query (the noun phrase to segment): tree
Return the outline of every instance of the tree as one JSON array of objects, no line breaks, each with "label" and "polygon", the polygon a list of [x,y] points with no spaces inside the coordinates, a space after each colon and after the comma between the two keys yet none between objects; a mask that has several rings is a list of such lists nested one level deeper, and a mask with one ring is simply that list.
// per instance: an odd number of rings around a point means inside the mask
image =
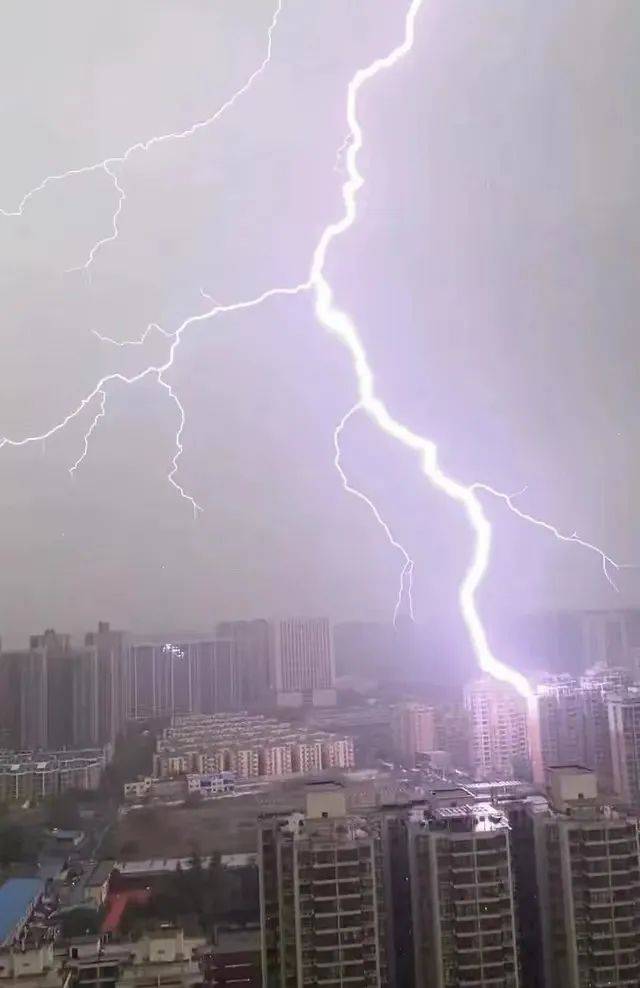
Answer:
[{"label": "tree", "polygon": [[77,792],[70,790],[50,798],[46,810],[47,823],[50,827],[65,830],[74,830],[80,828],[80,817],[78,805],[81,797]]},{"label": "tree", "polygon": [[0,824],[0,865],[5,866],[15,862],[21,862],[27,860],[28,847],[24,828],[18,826],[3,820]]},{"label": "tree", "polygon": [[96,910],[86,907],[78,907],[62,914],[60,918],[62,929],[62,933],[64,937],[75,937],[82,936],[99,932],[100,920],[99,914]]},{"label": "tree", "polygon": [[116,744],[113,760],[104,771],[101,782],[101,790],[107,796],[119,802],[122,800],[124,783],[135,779],[139,776],[150,776],[153,769],[153,755],[155,748],[155,738],[147,732],[126,738],[120,737]]},{"label": "tree", "polygon": [[184,806],[190,808],[197,808],[201,807],[204,803],[203,797],[201,793],[197,792],[190,792],[186,797],[184,801]]},{"label": "tree", "polygon": [[125,859],[127,858],[134,857],[140,851],[140,845],[138,841],[130,839],[123,842],[120,848],[120,853]]}]

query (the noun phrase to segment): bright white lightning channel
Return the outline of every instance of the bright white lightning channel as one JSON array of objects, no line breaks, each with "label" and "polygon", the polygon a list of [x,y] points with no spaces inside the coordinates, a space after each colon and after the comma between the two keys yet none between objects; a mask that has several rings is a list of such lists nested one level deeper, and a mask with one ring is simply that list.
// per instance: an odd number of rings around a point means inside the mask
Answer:
[{"label": "bright white lightning channel", "polygon": [[[342,217],[326,227],[314,252],[310,275],[315,294],[315,312],[320,323],[339,338],[351,355],[358,388],[358,405],[382,431],[419,455],[423,471],[433,485],[462,507],[466,515],[474,537],[473,554],[459,589],[459,603],[477,661],[481,669],[495,678],[509,683],[524,697],[531,696],[531,689],[525,677],[497,658],[492,651],[476,603],[476,593],[489,565],[492,531],[477,494],[480,489],[500,498],[519,517],[545,529],[564,541],[574,541],[600,555],[606,577],[610,579],[607,567],[617,565],[597,547],[578,538],[576,534],[564,536],[553,526],[517,509],[510,497],[482,484],[465,485],[448,476],[439,465],[436,443],[412,431],[393,417],[376,393],[373,374],[364,345],[350,316],[334,304],[333,291],[324,273],[328,251],[333,242],[354,224],[357,214],[357,193],[365,182],[356,162],[363,143],[363,134],[357,113],[358,96],[363,86],[380,73],[394,66],[412,49],[415,38],[415,21],[424,0],[412,0],[406,14],[403,40],[391,51],[355,73],[348,86],[346,114],[350,139],[345,140],[345,165],[347,176],[343,186],[344,211]],[[368,497],[350,486],[340,465],[340,435],[354,408],[345,417],[335,430],[336,463],[345,488],[364,500],[373,511],[393,545],[398,545]],[[407,561],[409,555],[400,547]]]},{"label": "bright white lightning channel", "polygon": [[[98,398],[98,409],[84,436],[83,450],[69,471],[73,475],[87,455],[91,438],[106,409],[106,385],[115,380],[130,385],[152,376],[169,395],[178,411],[179,423],[175,438],[175,449],[167,479],[197,515],[200,505],[176,480],[179,459],[183,451],[182,438],[186,422],[184,407],[164,375],[174,364],[175,355],[186,329],[218,315],[257,307],[272,297],[295,295],[312,290],[315,313],[320,324],[339,338],[351,355],[357,384],[358,400],[334,429],[335,464],[345,490],[365,503],[403,561],[394,618],[398,616],[406,594],[410,613],[413,617],[412,592],[413,560],[394,535],[370,497],[351,485],[342,467],[340,440],[347,423],[359,410],[367,414],[382,431],[419,455],[423,472],[435,487],[460,505],[466,515],[473,534],[473,555],[459,589],[460,608],[480,668],[497,679],[508,682],[526,698],[532,692],[525,677],[502,662],[492,652],[476,604],[476,592],[488,568],[491,548],[491,527],[477,494],[481,492],[500,498],[516,516],[549,532],[561,541],[574,542],[600,556],[606,577],[613,584],[608,569],[620,567],[599,548],[574,534],[564,536],[557,528],[515,507],[512,497],[478,481],[468,486],[448,476],[439,465],[436,444],[409,429],[393,417],[375,391],[374,378],[362,340],[350,316],[334,304],[333,291],[324,273],[328,251],[334,241],[353,225],[357,217],[357,194],[365,181],[356,162],[364,140],[357,114],[357,101],[361,88],[372,78],[397,64],[414,46],[416,18],[424,0],[411,0],[405,16],[403,41],[388,54],[355,73],[347,89],[347,114],[348,134],[339,152],[344,154],[346,178],[342,188],[344,207],[342,217],[325,228],[315,249],[308,279],[294,286],[270,288],[252,299],[224,305],[216,303],[206,311],[188,317],[173,333],[151,323],[137,340],[116,341],[93,330],[100,340],[122,347],[141,346],[153,330],[171,340],[166,362],[145,367],[136,374],[107,373],[70,413],[42,434],[18,439],[0,438],[0,446],[19,447],[46,440],[62,430]],[[211,117],[178,134],[163,135],[134,146],[118,158],[110,158],[95,165],[49,177],[24,196],[17,210],[4,215],[20,215],[29,200],[51,182],[74,175],[101,169],[110,174],[109,164],[125,161],[130,154],[162,142],[184,138],[213,122],[249,88],[271,59],[271,39],[283,2],[279,0],[269,31],[267,57],[241,88]],[[91,261],[102,244],[117,237],[117,220],[125,197],[115,176],[111,176],[121,194],[114,219],[113,235],[96,245],[89,256]]]}]

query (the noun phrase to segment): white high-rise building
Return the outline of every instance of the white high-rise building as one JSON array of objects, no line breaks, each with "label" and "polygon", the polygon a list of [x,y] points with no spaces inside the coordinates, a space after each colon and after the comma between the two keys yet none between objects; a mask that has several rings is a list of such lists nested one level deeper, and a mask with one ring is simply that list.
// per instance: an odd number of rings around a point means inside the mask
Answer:
[{"label": "white high-rise building", "polygon": [[291,618],[275,621],[273,625],[274,644],[273,653],[273,683],[275,688],[278,706],[300,706],[307,704],[318,706],[334,706],[336,701],[335,684],[335,668],[330,621],[326,618]]},{"label": "white high-rise building", "polygon": [[576,680],[566,674],[545,677],[537,686],[536,696],[542,763],[545,767],[550,766],[573,764],[584,765],[585,755],[584,721],[582,707],[582,697]]},{"label": "white high-rise building", "polygon": [[477,778],[510,777],[519,772],[528,760],[527,706],[525,701],[512,686],[489,677],[484,677],[468,684],[465,690],[465,705],[471,716],[471,767]]}]

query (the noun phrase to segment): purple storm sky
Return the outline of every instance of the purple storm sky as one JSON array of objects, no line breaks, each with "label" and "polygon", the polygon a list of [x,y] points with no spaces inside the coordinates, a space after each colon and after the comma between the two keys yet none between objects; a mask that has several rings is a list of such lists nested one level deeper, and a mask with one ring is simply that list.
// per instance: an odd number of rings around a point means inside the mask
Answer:
[{"label": "purple storm sky", "polygon": [[[443,466],[461,481],[481,480],[513,493],[527,485],[520,506],[598,544],[620,561],[638,560],[638,339],[640,10],[634,0],[426,2],[411,56],[366,87],[359,108],[365,131],[358,224],[331,252],[328,268],[340,305],[352,312],[369,349],[380,393],[398,418],[438,442]],[[188,416],[179,476],[205,510],[197,520],[165,479],[174,453],[176,409],[151,381],[109,388],[107,413],[75,478],[66,471],[81,449],[90,413],[45,445],[0,451],[0,628],[5,642],[18,644],[45,624],[78,631],[102,617],[131,628],[209,628],[217,618],[281,612],[384,619],[392,613],[401,562],[362,504],[343,493],[332,463],[334,425],[355,400],[348,356],[314,321],[311,300],[303,296],[204,323],[185,338],[169,377]],[[50,185],[17,217],[0,217],[2,296],[0,435],[39,433],[64,415],[107,371],[133,372],[167,352],[162,337],[127,352],[97,341],[92,329],[121,340],[138,336],[150,321],[170,330],[204,306],[201,287],[223,304],[304,280],[319,232],[341,209],[338,149],[345,135],[345,88],[354,71],[401,40],[404,6],[384,0],[284,1],[269,68],[226,117],[188,140],[132,156],[121,174],[128,193],[118,239],[98,255],[89,275],[67,273],[110,228],[115,192],[102,172]],[[36,4],[33,0],[10,0],[3,9],[1,207],[10,209],[44,176],[119,153],[135,141],[184,127],[214,111],[262,61],[272,0]],[[412,458],[363,419],[350,424],[343,442],[346,471],[377,503],[416,561],[415,598],[418,619],[454,612],[457,586],[472,544],[461,512],[429,488]],[[596,556],[562,545],[487,501],[495,532],[494,562],[480,599],[489,626],[506,615],[547,606],[615,606],[637,602],[640,576],[623,572],[619,597],[607,587]]]}]

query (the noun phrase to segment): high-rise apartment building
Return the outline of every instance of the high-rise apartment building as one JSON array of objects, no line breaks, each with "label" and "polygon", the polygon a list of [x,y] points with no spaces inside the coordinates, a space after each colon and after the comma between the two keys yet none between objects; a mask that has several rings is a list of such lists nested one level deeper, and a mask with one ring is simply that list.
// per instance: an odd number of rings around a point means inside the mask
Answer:
[{"label": "high-rise apartment building", "polygon": [[175,658],[172,645],[152,643],[131,645],[129,656],[127,715],[129,719],[142,719],[171,713],[172,700],[171,695],[171,673]]},{"label": "high-rise apartment building", "polygon": [[391,725],[392,741],[396,752],[408,765],[413,765],[417,754],[433,751],[436,747],[436,732],[437,712],[435,708],[416,703],[403,703],[393,708],[391,714]]},{"label": "high-rise apartment building", "polygon": [[[601,986],[637,986],[640,981],[640,874],[637,818],[604,808],[599,804],[595,774],[577,766],[549,768],[550,806],[540,796],[525,802],[525,811],[530,815],[533,852],[528,859],[523,855],[518,866],[530,872],[535,865],[537,887],[530,892],[529,903],[537,901],[542,937],[543,981],[545,988],[597,988]],[[529,952],[529,962],[535,962],[535,952]],[[528,983],[537,984],[539,979],[530,978]],[[520,876],[516,875],[517,885],[521,887]]]},{"label": "high-rise apartment building", "polygon": [[262,818],[259,829],[260,903],[261,912],[263,985],[290,988],[323,985],[348,985],[380,988],[389,984],[386,949],[386,921],[381,842],[377,830],[364,819],[347,811],[344,790],[339,786],[327,784],[310,787],[306,801],[306,811]]},{"label": "high-rise apartment building", "polygon": [[478,778],[485,779],[498,776],[504,778],[520,773],[528,763],[527,707],[525,701],[509,684],[500,682],[490,677],[485,677],[468,684],[465,690],[465,705],[470,714],[471,746],[471,768]]},{"label": "high-rise apartment building", "polygon": [[608,699],[612,696],[622,696],[626,695],[632,682],[632,675],[628,670],[618,667],[608,667],[600,665],[589,670],[581,678],[581,697],[583,714],[585,751],[583,764],[596,772],[599,790],[606,793],[613,792],[613,771],[611,741],[608,710]]},{"label": "high-rise apartment building", "polygon": [[608,715],[614,792],[628,804],[640,810],[640,695],[629,695],[625,697],[611,697],[608,701]]},{"label": "high-rise apartment building", "polygon": [[51,748],[94,746],[98,743],[98,678],[96,648],[74,649],[69,635],[61,635],[50,629],[43,634],[31,636],[29,650],[0,654],[0,724],[6,727],[7,740],[14,748],[35,750]]},{"label": "high-rise apartment building", "polygon": [[20,701],[22,685],[22,659],[25,653],[5,652],[0,651],[0,748],[10,748],[14,746],[22,746],[21,732]]},{"label": "high-rise apartment building", "polygon": [[46,649],[34,648],[30,650],[0,653],[0,726],[3,732],[3,744],[11,747],[35,749],[46,747],[48,742],[47,701],[48,690]]},{"label": "high-rise apartment building", "polygon": [[[593,769],[597,774],[600,791],[611,792],[613,784],[610,734],[607,701],[610,696],[627,694],[631,681],[631,676],[627,669],[599,665],[589,670],[578,680],[566,674],[545,677],[538,684],[535,696],[530,702],[530,729],[536,723],[538,747],[534,761],[535,780],[544,784],[546,769],[551,766],[577,764]],[[534,741],[534,734],[531,730],[530,742]]]},{"label": "high-rise apartment building", "polygon": [[640,610],[595,610],[578,612],[584,666],[588,668],[596,664],[623,667],[636,674],[635,662],[637,648],[640,644]]},{"label": "high-rise apartment building", "polygon": [[522,654],[535,663],[542,655],[553,671],[569,671],[576,676],[597,664],[626,668],[635,676],[639,673],[638,660],[640,656],[640,608],[616,610],[559,611],[535,614],[519,621],[512,633]]},{"label": "high-rise apartment building", "polygon": [[512,876],[510,829],[506,815],[501,807],[475,799],[471,790],[461,786],[440,787],[422,801],[384,806],[371,814],[379,819],[383,849],[388,921],[388,948],[391,983],[406,988],[457,988],[477,986],[517,986],[519,982],[514,891]]},{"label": "high-rise apartment building", "polygon": [[261,619],[242,621],[228,621],[219,623],[216,630],[217,638],[234,641],[238,667],[240,702],[243,708],[251,708],[263,704],[269,697],[273,645],[272,634],[268,621]]},{"label": "high-rise apartment building", "polygon": [[447,752],[454,768],[468,770],[470,763],[470,712],[460,704],[445,704],[437,706],[436,715],[436,749]]},{"label": "high-rise apartment building", "polygon": [[97,632],[88,632],[85,636],[85,646],[96,650],[97,658],[97,686],[98,698],[97,729],[98,741],[102,744],[113,742],[124,727],[126,715],[126,677],[129,664],[129,637],[125,632],[111,629],[108,622],[99,622]]},{"label": "high-rise apartment building", "polygon": [[584,723],[581,692],[575,679],[567,674],[546,677],[537,684],[536,697],[542,761],[545,766],[564,764],[584,764],[585,753]]},{"label": "high-rise apartment building", "polygon": [[273,671],[272,679],[278,706],[301,706],[306,703],[321,706],[332,706],[336,703],[334,658],[330,624],[327,618],[290,618],[274,622]]},{"label": "high-rise apartment building", "polygon": [[464,793],[455,791],[449,794],[442,793],[427,806],[414,806],[407,822],[409,876],[411,887],[411,923],[414,938],[415,986],[429,985],[433,988],[456,988],[491,985],[514,988],[519,984],[516,944],[516,917],[512,877],[508,820],[502,809],[487,803],[464,803]]},{"label": "high-rise apartment building", "polygon": [[128,706],[129,716],[136,719],[149,717],[193,713],[211,713],[237,710],[240,706],[240,684],[235,642],[231,640],[212,639],[178,643],[135,644],[129,648],[130,660]]},{"label": "high-rise apartment building", "polygon": [[221,640],[198,642],[196,646],[196,701],[195,712],[212,713],[237,710],[241,707],[240,698],[241,689],[236,644],[233,640]]},{"label": "high-rise apartment building", "polygon": [[51,629],[47,629],[44,634],[31,636],[30,641],[31,651],[41,650],[45,654],[47,687],[46,745],[51,748],[92,746],[98,744],[98,674],[97,653],[95,647],[77,649],[72,646],[70,635],[57,633]]}]

